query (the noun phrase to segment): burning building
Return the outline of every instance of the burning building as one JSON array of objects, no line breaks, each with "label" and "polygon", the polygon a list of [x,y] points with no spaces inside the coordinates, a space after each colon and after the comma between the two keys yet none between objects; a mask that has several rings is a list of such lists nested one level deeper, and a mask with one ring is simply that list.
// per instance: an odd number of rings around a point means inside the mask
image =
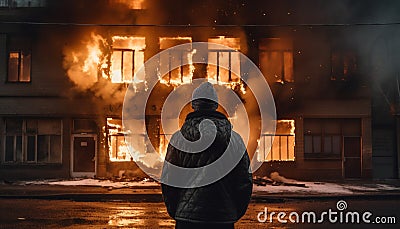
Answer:
[{"label": "burning building", "polygon": [[[399,174],[399,103],[397,58],[400,48],[395,41],[400,36],[397,11],[400,7],[395,1],[385,6],[377,2],[363,1],[362,5],[351,5],[345,0],[328,3],[318,0],[302,3],[267,1],[258,2],[236,1],[187,1],[129,0],[69,1],[0,1],[0,124],[0,179],[16,179],[92,176],[105,177],[120,175],[121,171],[136,176],[147,176],[138,168],[137,162],[155,168],[162,162],[171,132],[167,132],[160,122],[163,104],[168,95],[178,87],[190,83],[195,79],[204,78],[210,82],[232,89],[242,100],[247,112],[251,117],[248,151],[262,165],[256,173],[263,176],[275,171],[288,177],[303,179],[379,178],[397,178]],[[277,114],[276,131],[259,133],[260,113],[254,97],[241,78],[246,76],[247,69],[242,66],[239,52],[243,53],[259,67],[269,85],[274,96]],[[138,91],[147,91],[146,82],[153,77],[159,80],[147,104],[137,104],[146,106],[145,120],[138,122],[133,131],[127,131],[122,122],[122,105],[127,88],[131,86]],[[145,62],[158,53],[171,47],[195,42],[209,42],[225,45],[231,49],[208,49],[208,59],[229,67],[197,64],[191,61],[196,52],[192,49],[181,49],[178,57],[165,51],[158,69],[169,74],[157,75],[144,68],[144,74],[137,74]],[[137,152],[146,152],[148,147],[145,138],[146,131],[158,153],[150,160],[141,160],[138,154],[131,153],[125,139],[135,142]],[[174,62],[182,60],[190,64],[173,69]],[[240,128],[240,117],[229,117],[234,125]],[[187,105],[181,112],[180,123],[191,108]]]}]

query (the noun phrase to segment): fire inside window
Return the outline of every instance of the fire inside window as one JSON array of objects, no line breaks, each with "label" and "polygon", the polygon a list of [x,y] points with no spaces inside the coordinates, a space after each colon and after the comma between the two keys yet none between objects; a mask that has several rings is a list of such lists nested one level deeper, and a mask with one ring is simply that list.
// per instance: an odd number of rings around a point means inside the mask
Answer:
[{"label": "fire inside window", "polygon": [[332,70],[331,80],[337,80],[346,81],[356,74],[357,70],[357,60],[355,52],[349,51],[333,51],[331,56]]},{"label": "fire inside window", "polygon": [[11,51],[10,53],[9,51],[8,68],[8,79],[7,77],[8,82],[30,82],[31,80],[31,57],[30,53],[21,51]]},{"label": "fire inside window", "polygon": [[136,10],[145,9],[145,0],[110,0],[110,3],[115,3],[122,4],[126,6],[130,9]]},{"label": "fire inside window", "polygon": [[268,82],[273,83],[273,82],[280,83],[290,82],[294,82],[293,65],[293,49],[291,40],[278,38],[269,38],[265,39],[262,39],[259,44],[259,63],[261,71],[266,78]]},{"label": "fire inside window", "polygon": [[[260,161],[294,161],[295,159],[294,149],[295,145],[295,124],[294,120],[278,120],[276,124],[276,134],[262,134],[260,138],[259,144],[258,159]],[[270,151],[267,153],[267,145],[271,145]]]},{"label": "fire inside window", "polygon": [[237,51],[240,50],[240,38],[229,38],[222,36],[217,38],[212,38],[208,39],[208,42],[223,45],[228,47],[232,49],[225,48],[217,49],[213,47],[209,47],[209,53],[208,58],[210,62],[216,63],[216,65],[209,64],[207,68],[208,77],[209,81],[218,83],[222,82],[223,83],[240,82],[240,77],[234,73],[234,72],[240,75],[240,53]]},{"label": "fire inside window", "polygon": [[[135,77],[135,73],[137,73],[140,68],[144,63],[144,50],[146,46],[144,37],[129,37],[115,36],[112,38],[113,42],[112,46],[113,50],[111,58],[111,83],[124,83],[141,82],[145,80],[139,77]],[[145,74],[141,74],[142,77]]]},{"label": "fire inside window", "polygon": [[125,136],[127,136],[128,135],[124,132],[122,124],[122,120],[120,119],[107,118],[107,135],[109,151],[109,157],[110,161],[130,161],[133,159],[129,152],[128,146],[127,145],[125,141]]},{"label": "fire inside window", "polygon": [[107,118],[107,124],[106,133],[109,152],[109,160],[112,162],[119,162],[135,160],[139,159],[143,154],[147,153],[146,147],[147,147],[145,139],[146,139],[146,132],[143,120],[135,120],[133,119],[126,123],[127,125],[131,125],[129,132],[125,131],[121,119]]},{"label": "fire inside window", "polygon": [[[168,72],[166,75],[162,76],[162,83],[177,85],[185,83],[190,83],[192,79],[194,67],[193,68],[192,61],[193,51],[191,47],[185,46],[185,48],[176,48],[172,51],[167,51],[160,54],[160,70],[163,72]],[[160,50],[165,50],[172,47],[183,44],[192,42],[192,37],[160,37],[159,40],[160,46]],[[173,69],[172,65],[173,66],[180,66],[180,67]],[[184,62],[191,64],[184,65],[182,64]]]}]

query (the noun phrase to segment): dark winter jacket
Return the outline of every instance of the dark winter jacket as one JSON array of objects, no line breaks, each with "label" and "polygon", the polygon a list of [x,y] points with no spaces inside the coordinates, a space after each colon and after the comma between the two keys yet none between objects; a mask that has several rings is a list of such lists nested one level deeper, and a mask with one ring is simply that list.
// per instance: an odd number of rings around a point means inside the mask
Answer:
[{"label": "dark winter jacket", "polygon": [[[176,220],[195,222],[222,223],[232,223],[237,221],[245,214],[250,198],[252,191],[252,176],[249,169],[250,161],[247,152],[244,153],[239,162],[226,176],[211,184],[202,187],[194,188],[178,188],[162,184],[162,190],[163,196],[169,215]],[[199,129],[198,129],[200,122],[206,118],[214,122],[217,129],[216,138],[209,148],[199,153],[186,153],[177,149],[170,144],[167,151],[166,157],[166,161],[180,167],[193,168],[201,167],[210,164],[219,158],[224,152],[230,140],[231,136],[232,127],[228,119],[222,114],[213,110],[198,110],[188,115],[180,131],[185,138],[190,141],[195,141],[200,138]],[[245,149],[244,144],[240,136],[236,133],[232,131],[232,144],[238,149]],[[164,174],[169,171],[163,171]]]}]

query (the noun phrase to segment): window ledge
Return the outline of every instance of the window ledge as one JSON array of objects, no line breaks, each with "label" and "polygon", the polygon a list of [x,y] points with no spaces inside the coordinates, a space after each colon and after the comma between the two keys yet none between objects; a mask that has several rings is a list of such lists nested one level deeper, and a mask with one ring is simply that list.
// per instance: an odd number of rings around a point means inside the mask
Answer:
[{"label": "window ledge", "polygon": [[341,155],[339,154],[320,153],[319,153],[317,154],[304,154],[304,160],[341,160]]},{"label": "window ledge", "polygon": [[3,167],[15,167],[22,166],[20,167],[39,166],[62,166],[62,164],[61,162],[55,163],[27,163],[29,162],[22,163],[2,162],[0,165]]},{"label": "window ledge", "polygon": [[322,161],[320,160],[328,161],[326,160],[331,161],[341,161],[341,158],[324,157],[314,157],[310,158],[308,157],[304,157],[304,160],[307,161],[315,160],[316,161]]}]

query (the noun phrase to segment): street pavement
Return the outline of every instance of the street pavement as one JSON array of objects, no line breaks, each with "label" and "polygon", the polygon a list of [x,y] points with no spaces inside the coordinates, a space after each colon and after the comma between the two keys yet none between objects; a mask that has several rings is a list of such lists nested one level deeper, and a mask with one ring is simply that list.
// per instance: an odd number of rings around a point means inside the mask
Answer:
[{"label": "street pavement", "polygon": [[[40,184],[34,184],[27,182],[0,183],[0,228],[173,228],[175,223],[168,215],[162,200],[160,184],[134,186],[118,188],[93,186],[71,186]],[[398,210],[400,203],[400,191],[396,189],[370,189],[378,184],[372,181],[354,181],[350,184],[358,183],[360,188],[355,192],[349,193],[320,193],[299,191],[275,192],[268,192],[269,186],[260,188],[255,186],[251,202],[245,216],[237,223],[235,228],[326,228],[399,228],[400,214]],[[303,222],[295,223],[291,222],[283,223],[278,221],[277,214],[283,211],[288,221],[288,215],[293,212],[301,213],[305,211],[315,211],[318,218],[325,211],[338,209],[339,203],[344,203],[348,211],[362,213],[368,211],[373,213],[371,223],[337,222],[331,223],[326,216],[321,223]],[[377,224],[378,216],[385,217],[386,224]],[[388,182],[393,187],[398,187],[398,180]],[[347,183],[339,183],[345,186]],[[276,215],[270,215],[273,211]],[[285,186],[279,188],[284,190]]]},{"label": "street pavement", "polygon": [[[155,203],[141,202],[137,203],[127,202],[88,202],[82,201],[60,200],[16,199],[0,199],[0,228],[98,228],[174,228],[175,222],[169,216],[163,203]],[[384,200],[340,200],[287,200],[281,203],[250,203],[246,214],[235,224],[235,228],[244,229],[249,228],[253,229],[262,228],[383,228],[399,228],[400,213],[397,209],[400,203],[400,199]],[[340,220],[337,213],[330,219],[326,216],[320,221],[322,213],[330,210],[338,212],[336,203],[340,201],[346,201],[347,210],[340,211],[344,213],[348,211],[357,212],[361,215],[365,212],[372,212],[368,223],[362,221]],[[318,221],[309,220],[308,216],[302,219],[304,212],[315,212]],[[288,216],[294,212],[300,215],[299,222],[291,221]],[[285,214],[283,220],[278,220],[278,214]]]}]

